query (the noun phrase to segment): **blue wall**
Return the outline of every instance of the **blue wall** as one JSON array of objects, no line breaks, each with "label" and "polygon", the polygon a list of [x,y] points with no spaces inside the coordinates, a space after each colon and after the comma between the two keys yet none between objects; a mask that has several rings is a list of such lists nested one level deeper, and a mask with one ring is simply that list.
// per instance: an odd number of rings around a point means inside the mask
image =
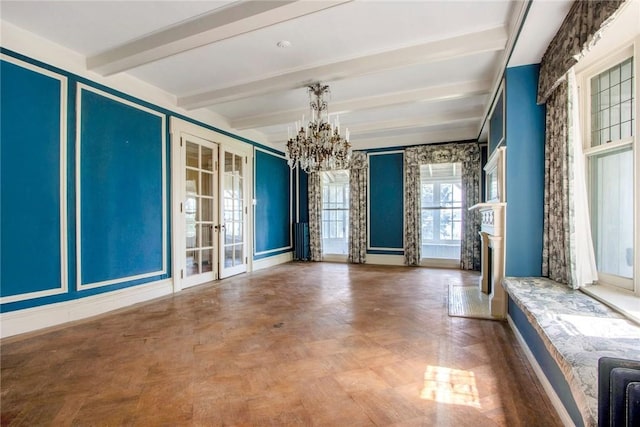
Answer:
[{"label": "blue wall", "polygon": [[403,183],[403,153],[381,153],[369,153],[369,156],[369,244],[371,248],[367,253],[396,254],[403,253],[403,222],[404,218]]},{"label": "blue wall", "polygon": [[[506,275],[520,277],[541,275],[543,222],[544,176],[545,107],[536,105],[537,87],[539,67],[535,65],[510,68],[506,69],[506,138],[507,150],[506,181],[507,185]],[[572,419],[577,426],[583,426],[583,421],[564,376],[545,346],[537,332],[517,305],[509,297],[508,306],[509,315]]]},{"label": "blue wall", "polygon": [[255,196],[256,201],[255,210],[255,238],[254,259],[256,259],[291,250],[291,237],[292,225],[290,195],[291,197],[291,171],[285,159],[281,156],[260,150],[255,150]]},{"label": "blue wall", "polygon": [[[47,290],[63,288],[62,278],[61,225],[60,204],[65,202],[61,197],[61,145],[67,142],[61,140],[60,128],[64,106],[61,80],[35,72],[2,60],[0,64],[1,88],[0,104],[1,214],[1,257],[0,288],[2,297]],[[43,126],[33,126],[39,122]]]},{"label": "blue wall", "polygon": [[[165,112],[151,105],[51,66],[3,49],[9,59],[1,61],[2,109],[2,275],[1,284],[3,302],[0,311],[6,312],[94,295],[169,277],[169,252],[162,244],[170,238],[169,222],[168,191],[162,185],[168,177],[163,175],[163,156],[169,149]],[[61,265],[62,247],[68,248],[66,264]],[[60,159],[61,143],[66,144],[66,158]],[[60,217],[60,203],[66,208],[66,217]],[[76,243],[76,227],[80,228],[80,242]],[[66,103],[61,116],[61,97]],[[67,83],[61,92],[60,80]],[[76,102],[78,93],[82,96],[80,104]],[[66,134],[66,140],[60,141],[60,134]],[[80,216],[76,218],[76,201]],[[60,180],[61,175],[66,181],[66,186]]]},{"label": "blue wall", "polygon": [[162,272],[164,259],[163,248],[163,177],[162,173],[165,126],[163,115],[142,110],[83,88],[80,92],[81,106],[80,143],[78,149],[80,153],[80,229],[81,281],[82,285],[156,272]]},{"label": "blue wall", "polygon": [[582,417],[574,399],[564,375],[546,348],[538,333],[529,322],[520,308],[509,297],[508,302],[508,308],[509,314],[516,327],[526,342],[533,355],[575,424],[580,427],[584,425]]},{"label": "blue wall", "polygon": [[[170,277],[170,175],[170,157],[169,136],[166,124],[171,115],[260,148],[268,149],[259,144],[114,90],[63,70],[0,47],[10,59],[0,61],[1,102],[0,106],[1,218],[0,289],[3,300],[0,311],[5,312],[81,298]],[[281,186],[277,191],[286,216],[277,220],[290,224],[288,193],[284,202]],[[67,264],[62,266],[62,246],[68,247]],[[66,113],[61,115],[61,98],[66,95]],[[60,159],[60,146],[66,142],[66,158]],[[76,226],[80,226],[80,244],[76,244]],[[259,241],[266,228],[254,230]],[[77,110],[77,93],[82,97],[81,110]],[[61,202],[66,209],[66,217],[60,218]],[[66,233],[61,235],[61,222],[66,221]],[[80,283],[76,274],[80,263],[82,279]],[[60,141],[61,130],[66,131],[66,141]],[[76,218],[76,201],[79,205],[80,218]],[[162,248],[163,239],[168,244],[164,255]],[[61,185],[61,174],[66,180],[66,187]],[[67,82],[66,89],[61,88],[61,80]],[[163,152],[165,159],[165,176],[162,163]],[[162,187],[165,179],[164,207]],[[80,185],[79,193],[76,188],[76,177]]]},{"label": "blue wall", "polygon": [[489,151],[491,153],[500,145],[502,145],[504,138],[504,97],[502,92],[500,92],[496,100],[495,107],[492,113],[490,120],[488,143]]},{"label": "blue wall", "polygon": [[507,203],[506,226],[506,260],[505,275],[521,277],[541,275],[544,189],[544,160],[545,110],[543,106],[536,105],[537,87],[539,68],[538,64],[507,69],[505,78],[506,110],[506,183]]}]

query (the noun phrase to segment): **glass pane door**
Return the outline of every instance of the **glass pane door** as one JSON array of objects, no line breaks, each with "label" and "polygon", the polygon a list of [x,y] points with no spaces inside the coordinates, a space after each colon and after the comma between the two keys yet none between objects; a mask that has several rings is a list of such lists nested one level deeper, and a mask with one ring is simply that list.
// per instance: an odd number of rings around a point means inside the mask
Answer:
[{"label": "glass pane door", "polygon": [[184,209],[185,227],[185,267],[184,272],[185,286],[189,286],[215,279],[217,271],[217,256],[215,246],[218,242],[215,236],[217,220],[216,197],[217,179],[216,171],[218,148],[214,143],[189,136],[184,139],[185,161]]},{"label": "glass pane door", "polygon": [[245,187],[246,163],[245,156],[224,150],[222,158],[222,175],[221,173],[223,198],[222,209],[221,246],[221,278],[246,271],[246,248],[245,241],[246,219],[246,191]]}]

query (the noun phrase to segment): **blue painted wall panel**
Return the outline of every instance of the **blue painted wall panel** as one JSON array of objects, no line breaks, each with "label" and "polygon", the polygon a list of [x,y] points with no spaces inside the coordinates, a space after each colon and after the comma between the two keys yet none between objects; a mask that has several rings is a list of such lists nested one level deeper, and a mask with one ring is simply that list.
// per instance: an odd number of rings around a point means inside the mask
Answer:
[{"label": "blue painted wall panel", "polygon": [[[403,212],[404,208],[403,193],[403,153],[391,153],[389,154],[378,154],[369,156],[369,168],[370,228],[369,245],[373,248],[391,248],[403,250]],[[397,250],[389,253],[398,254]]]},{"label": "blue painted wall panel", "polygon": [[507,206],[506,223],[506,276],[541,276],[543,224],[545,108],[536,104],[539,65],[520,66],[506,69],[506,138],[507,142],[506,163]]},{"label": "blue painted wall panel", "polygon": [[61,287],[60,194],[60,160],[61,81],[2,60],[0,67],[1,94],[0,98],[1,218],[1,259],[0,288],[2,297]]},{"label": "blue painted wall panel", "polygon": [[508,312],[517,329],[520,333],[549,381],[575,424],[580,427],[584,425],[583,421],[567,382],[562,372],[546,348],[543,342],[520,308],[509,297],[508,302]]},{"label": "blue painted wall panel", "polygon": [[260,150],[255,150],[255,196],[256,200],[255,213],[255,253],[292,246],[290,240],[292,223],[290,199],[291,172],[286,160],[280,157]]},{"label": "blue painted wall panel", "polygon": [[[19,66],[13,73],[4,62],[1,70],[2,84],[0,133],[2,137],[0,149],[2,197],[2,244],[0,282],[3,296],[26,292],[56,288],[60,286],[59,189],[59,137],[60,125],[58,100],[54,106],[47,105],[47,99],[52,98],[52,91],[39,87],[40,83],[30,82],[29,78],[42,79],[39,74],[29,77],[32,73]],[[69,288],[67,293],[1,304],[0,311],[7,312],[86,297],[154,281],[170,275],[166,274],[134,280],[129,280],[90,289],[77,290],[75,281],[76,257],[76,198],[81,195],[75,193],[76,141],[76,103],[77,84],[84,84],[164,115],[171,115],[238,140],[266,150],[272,150],[257,143],[112,89],[53,66],[0,47],[0,52],[9,56],[68,78],[67,99],[67,219],[68,225],[66,238],[68,249]],[[16,214],[5,211],[7,207],[15,205],[16,194],[27,209],[26,215],[20,212],[20,220],[32,227],[41,223],[46,225],[36,233],[39,237],[37,252],[26,250],[9,241],[17,239],[5,231],[9,224],[18,224],[9,217]],[[148,265],[161,266],[161,235],[153,234],[150,238],[146,238],[143,231],[137,228],[138,237],[134,236],[132,251],[144,250],[144,256],[155,255]],[[26,158],[22,146],[7,145],[7,141],[17,137],[14,128],[20,128],[22,135],[33,133],[47,153],[30,148],[26,151],[31,158],[28,165],[18,165],[12,158]],[[151,207],[159,204],[160,196],[155,192],[159,188],[145,183],[143,188],[151,190],[153,201],[144,205],[144,209],[134,206],[142,219],[138,222],[147,224],[159,222],[161,211]],[[161,173],[160,152],[145,152],[145,157],[135,165]],[[117,176],[100,177],[90,176],[81,177],[99,188],[103,178],[108,185],[112,185]],[[37,181],[33,197],[25,201],[22,197],[26,180]],[[133,266],[132,257],[124,256],[120,253],[116,268],[124,270]],[[23,274],[21,283],[12,280],[11,289],[4,279],[15,273],[7,273],[11,268]],[[171,233],[168,227],[161,231],[170,243]],[[100,127],[101,116],[92,118],[94,127]],[[167,163],[170,157],[169,143],[160,149],[165,149]],[[167,224],[170,224],[170,205],[166,205]],[[21,241],[25,244],[36,240],[32,237],[25,240],[21,233]],[[32,209],[29,203],[38,198],[37,209]],[[9,258],[20,252],[28,255],[22,258]],[[121,112],[128,109],[123,103],[117,107]],[[94,154],[100,155],[101,147],[95,147]],[[48,143],[46,138],[56,138],[55,143]],[[46,232],[57,238],[47,240]],[[17,107],[10,106],[14,101],[22,103]],[[95,199],[89,202],[95,206],[99,203]],[[152,165],[145,161],[155,157]],[[20,116],[15,113],[21,109],[25,110]],[[49,118],[45,119],[37,115],[43,113]],[[114,129],[112,135],[118,136],[118,129]],[[143,113],[142,123],[149,118]],[[132,108],[132,118],[138,109]],[[107,143],[117,145],[117,139]],[[171,265],[167,253],[167,268]],[[102,154],[110,156],[109,149]],[[15,230],[26,229],[16,225]],[[128,195],[132,189],[124,188]],[[30,213],[38,215],[33,218],[29,217]],[[89,113],[83,111],[85,120]],[[165,179],[171,174],[167,169]],[[166,198],[170,200],[167,186]],[[84,261],[89,261],[83,251]],[[55,94],[59,98],[59,86]],[[165,139],[169,140],[165,128]],[[90,249],[86,246],[77,250]],[[16,179],[16,173],[23,174]],[[123,123],[127,127],[133,123]],[[37,95],[34,101],[29,98]],[[118,198],[120,194],[110,196]]]},{"label": "blue painted wall panel", "polygon": [[504,96],[499,95],[496,101],[496,105],[492,113],[490,120],[489,134],[488,141],[489,153],[491,153],[503,142],[504,134]]},{"label": "blue painted wall panel", "polygon": [[161,117],[84,89],[81,93],[82,106],[80,143],[81,235],[82,284],[87,284],[133,276],[158,271],[163,267],[162,177],[163,123]]}]

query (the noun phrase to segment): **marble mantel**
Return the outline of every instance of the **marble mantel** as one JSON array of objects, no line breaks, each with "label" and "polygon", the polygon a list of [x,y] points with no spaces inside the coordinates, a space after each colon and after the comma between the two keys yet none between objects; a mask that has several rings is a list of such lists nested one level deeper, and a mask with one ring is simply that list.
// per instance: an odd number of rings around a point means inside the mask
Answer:
[{"label": "marble mantel", "polygon": [[[481,291],[490,295],[490,307],[492,316],[506,318],[507,310],[507,296],[502,284],[505,268],[505,255],[504,244],[506,203],[502,202],[496,202],[492,203],[479,203],[469,208],[469,210],[476,209],[480,210],[481,220],[481,227],[480,234],[482,243],[481,250],[481,277],[479,283]],[[492,250],[491,257],[489,251]]]}]

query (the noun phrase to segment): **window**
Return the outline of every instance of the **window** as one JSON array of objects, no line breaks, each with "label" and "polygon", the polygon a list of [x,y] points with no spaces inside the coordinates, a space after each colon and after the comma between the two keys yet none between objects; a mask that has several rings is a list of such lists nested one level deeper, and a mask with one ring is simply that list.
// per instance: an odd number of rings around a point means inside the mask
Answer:
[{"label": "window", "polygon": [[593,147],[612,142],[624,140],[632,136],[634,116],[633,111],[633,77],[632,72],[633,58],[629,58],[591,78],[591,101],[590,105],[591,119],[591,146]]},{"label": "window", "polygon": [[347,170],[333,171],[321,172],[322,184],[322,242],[324,254],[335,254],[346,255],[348,251],[349,219],[349,174]]},{"label": "window", "polygon": [[627,53],[618,55],[597,68],[592,68],[585,76],[582,93],[586,100],[586,115],[588,122],[585,131],[585,153],[588,172],[588,184],[591,228],[599,280],[603,283],[634,291],[634,242],[639,221],[634,218],[635,183],[634,159],[636,155],[635,140],[635,128],[636,124],[634,90],[635,83],[632,51]]},{"label": "window", "polygon": [[420,166],[421,188],[421,221],[422,243],[421,249],[423,258],[433,258],[459,260],[460,256],[460,245],[462,225],[462,214],[461,167],[460,163],[446,163],[442,164],[429,164]]}]

